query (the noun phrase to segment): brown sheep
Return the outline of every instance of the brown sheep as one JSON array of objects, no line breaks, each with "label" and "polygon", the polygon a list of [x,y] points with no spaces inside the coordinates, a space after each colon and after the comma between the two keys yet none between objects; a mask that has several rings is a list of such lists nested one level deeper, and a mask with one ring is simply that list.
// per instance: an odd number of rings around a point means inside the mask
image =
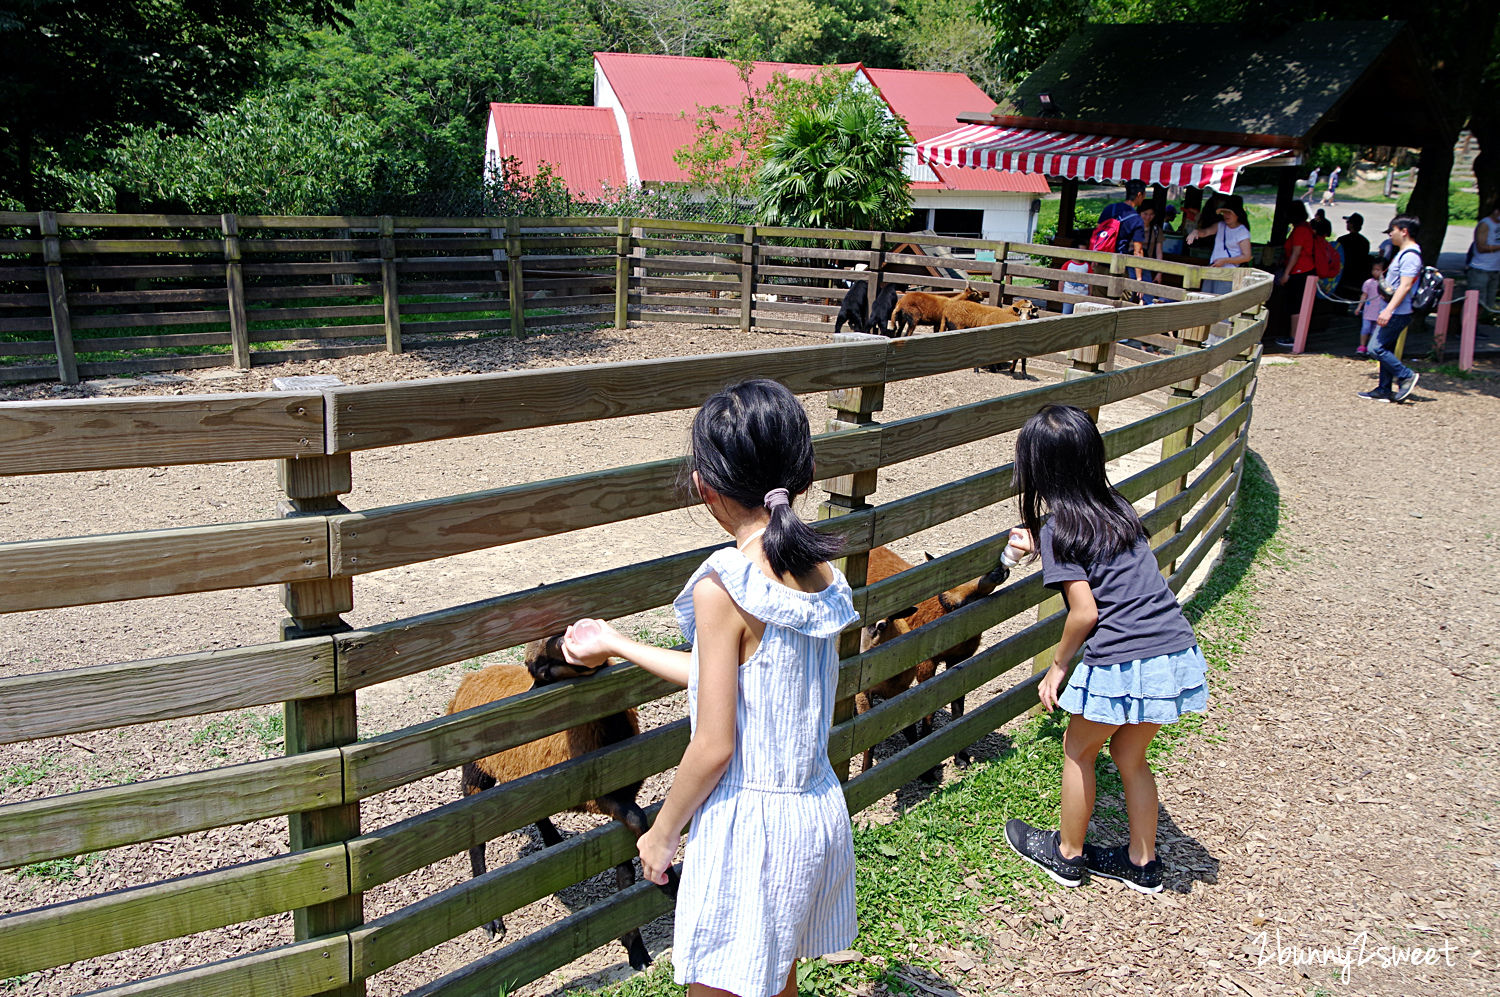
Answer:
[{"label": "brown sheep", "polygon": [[[1010,575],[1003,563],[998,563],[989,573],[869,624],[862,636],[863,649],[867,650],[933,622],[943,615],[991,594]],[[871,696],[889,699],[936,675],[938,663],[951,667],[973,655],[979,646],[981,636],[977,634],[857,694],[856,711],[861,714],[872,708]],[[881,546],[870,551],[866,583],[873,584],[914,566],[887,547]],[[933,718],[930,714],[902,731],[910,745],[933,732]],[[951,714],[956,719],[964,714],[964,702],[961,696],[951,704]],[[868,770],[873,762],[872,747],[863,753],[862,770]],[[941,775],[941,766],[935,766],[922,777],[935,782]],[[965,748],[954,757],[960,765],[966,765],[970,758]]]},{"label": "brown sheep", "polygon": [[[637,711],[632,708],[464,764],[461,779],[462,794],[467,797],[639,734]],[[600,669],[567,664],[561,649],[561,634],[526,645],[524,665],[497,664],[465,675],[447,709],[449,715],[563,680],[591,675]],[[622,822],[638,839],[649,827],[645,816],[635,799],[643,783],[637,781],[573,808],[577,812],[602,814]],[[652,961],[637,928],[620,937],[634,970],[648,967]],[[563,839],[548,817],[535,822],[545,846],[556,845]],[[633,862],[627,861],[616,866],[616,885],[621,891],[636,882]],[[485,845],[481,843],[470,848],[471,872],[476,878],[486,872]],[[505,929],[502,917],[485,925],[490,937],[503,936]],[[662,889],[675,894],[677,874],[669,870],[670,882]]]},{"label": "brown sheep", "polygon": [[978,302],[983,300],[983,293],[970,287],[951,292],[937,293],[910,291],[901,296],[892,314],[892,331],[898,337],[914,333],[919,325],[936,327],[941,318],[944,305],[956,299]]},{"label": "brown sheep", "polygon": [[[974,328],[1037,319],[1039,311],[1035,303],[1028,299],[1017,299],[1007,306],[992,306],[964,301],[952,301],[947,304],[940,319],[938,330]],[[976,369],[996,373],[1001,369],[999,363]],[[1026,375],[1026,357],[1019,359],[1021,375]],[[1017,367],[1017,360],[1008,361],[1008,370],[1014,373]]]}]

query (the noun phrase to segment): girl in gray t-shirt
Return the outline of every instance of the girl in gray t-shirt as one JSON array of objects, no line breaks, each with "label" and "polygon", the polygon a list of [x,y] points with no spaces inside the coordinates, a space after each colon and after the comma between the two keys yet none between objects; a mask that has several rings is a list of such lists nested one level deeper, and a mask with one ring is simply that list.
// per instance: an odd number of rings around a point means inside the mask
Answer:
[{"label": "girl in gray t-shirt", "polygon": [[[1107,482],[1103,441],[1087,414],[1073,406],[1047,405],[1026,422],[1017,439],[1015,470],[1024,527],[1012,531],[1009,547],[1041,557],[1044,585],[1061,590],[1069,610],[1053,663],[1037,688],[1043,706],[1073,714],[1066,731],[1060,831],[1044,831],[1014,819],[1007,822],[1006,833],[1012,848],[1064,885],[1078,886],[1085,869],[1151,894],[1162,889],[1162,869],[1155,855],[1158,801],[1154,777],[1146,760],[1147,748],[1161,726],[1175,722],[1183,713],[1207,710],[1206,666],[1192,630],[1161,573],[1147,536],[1132,506]],[[1095,757],[1107,741],[1123,782],[1130,828],[1129,845],[1103,849],[1083,840],[1095,802]],[[1084,658],[1063,687],[1068,666],[1081,647]]]}]

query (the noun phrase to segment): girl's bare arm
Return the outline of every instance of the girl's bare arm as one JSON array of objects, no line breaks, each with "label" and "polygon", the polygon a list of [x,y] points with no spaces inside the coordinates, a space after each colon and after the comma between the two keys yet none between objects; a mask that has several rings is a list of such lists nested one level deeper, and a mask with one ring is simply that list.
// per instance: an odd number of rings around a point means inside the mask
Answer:
[{"label": "girl's bare arm", "polygon": [[625,637],[604,621],[596,619],[581,619],[565,631],[563,646],[566,658],[573,663],[591,667],[601,664],[610,656],[625,658],[665,680],[684,687],[688,684],[691,657],[689,653],[647,644]]}]

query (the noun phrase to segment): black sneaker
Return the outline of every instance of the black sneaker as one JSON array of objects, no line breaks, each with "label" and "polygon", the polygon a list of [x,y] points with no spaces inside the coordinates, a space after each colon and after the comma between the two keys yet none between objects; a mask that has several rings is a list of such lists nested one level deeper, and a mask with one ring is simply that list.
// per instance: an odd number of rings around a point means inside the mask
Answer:
[{"label": "black sneaker", "polygon": [[1384,402],[1395,402],[1397,399],[1395,395],[1388,390],[1372,389],[1372,390],[1358,393],[1358,397],[1369,400]]},{"label": "black sneaker", "polygon": [[1082,858],[1088,870],[1093,874],[1118,881],[1139,892],[1153,895],[1163,889],[1163,874],[1160,860],[1154,858],[1144,866],[1135,865],[1129,857],[1128,846],[1124,845],[1107,848],[1101,848],[1085,843]]},{"label": "black sneaker", "polygon": [[1019,819],[1009,819],[1005,826],[1006,841],[1018,855],[1038,866],[1057,883],[1066,887],[1075,887],[1081,884],[1085,867],[1083,856],[1070,860],[1063,857],[1058,850],[1058,832],[1038,829]]},{"label": "black sneaker", "polygon": [[1396,402],[1404,401],[1411,393],[1417,384],[1419,377],[1418,373],[1412,372],[1407,378],[1399,379],[1395,382],[1395,391],[1393,400]]}]

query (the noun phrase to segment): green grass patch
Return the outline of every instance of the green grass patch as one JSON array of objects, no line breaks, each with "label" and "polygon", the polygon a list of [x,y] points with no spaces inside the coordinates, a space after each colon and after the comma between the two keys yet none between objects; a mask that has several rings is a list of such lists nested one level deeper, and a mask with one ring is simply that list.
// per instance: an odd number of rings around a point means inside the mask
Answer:
[{"label": "green grass patch", "polygon": [[56,883],[66,882],[78,879],[80,871],[97,863],[101,857],[99,853],[88,853],[76,856],[47,860],[19,867],[14,874],[20,879],[41,879]]},{"label": "green grass patch", "polygon": [[17,788],[30,786],[45,778],[57,769],[56,763],[50,758],[43,758],[34,763],[22,763],[0,770],[0,788]]},{"label": "green grass patch", "polygon": [[[984,919],[1030,913],[1035,888],[1050,881],[1012,854],[1004,840],[1004,822],[1016,816],[1042,826],[1056,825],[1059,810],[1062,737],[1068,716],[1059,711],[1021,723],[997,757],[975,765],[963,778],[947,784],[889,824],[858,827],[854,835],[860,932],[854,947],[865,956],[865,961],[832,967],[819,959],[798,966],[798,989],[802,997],[834,997],[877,982],[900,994],[911,991],[898,974],[917,968],[944,974],[936,948],[970,946],[977,961],[989,955],[989,937],[982,927]],[[1257,623],[1253,597],[1258,569],[1287,562],[1287,551],[1277,532],[1281,516],[1279,493],[1261,458],[1249,454],[1224,557],[1184,607],[1212,669],[1211,682],[1217,692],[1225,691],[1227,670],[1242,656]],[[612,997],[678,997],[685,991],[671,982],[671,968],[660,962],[651,971],[594,992]],[[1113,766],[1102,756],[1097,768],[1100,823],[1125,830],[1121,785]],[[1200,714],[1167,728],[1152,744],[1153,764],[1167,763],[1190,736],[1208,736]]]},{"label": "green grass patch", "polygon": [[193,734],[189,741],[194,745],[205,747],[210,756],[227,759],[230,745],[247,741],[258,743],[261,756],[269,755],[285,741],[284,715],[280,711],[264,712],[245,711],[214,718]]}]

